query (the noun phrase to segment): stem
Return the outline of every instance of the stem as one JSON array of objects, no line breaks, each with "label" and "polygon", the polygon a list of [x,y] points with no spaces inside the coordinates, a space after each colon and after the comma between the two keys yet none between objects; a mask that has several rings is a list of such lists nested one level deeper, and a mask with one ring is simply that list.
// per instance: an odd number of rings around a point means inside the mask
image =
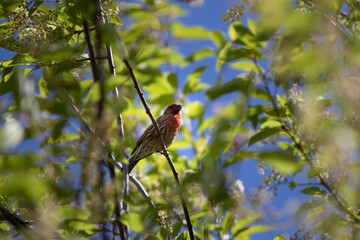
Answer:
[{"label": "stem", "polygon": [[193,229],[188,211],[185,199],[182,193],[181,185],[178,176],[178,174],[165,146],[164,141],[157,123],[156,120],[152,114],[148,105],[144,97],[144,95],[140,88],[136,78],[130,65],[127,59],[125,58],[124,57],[123,61],[126,66],[129,73],[139,96],[144,107],[151,120],[154,125],[157,132],[160,137],[161,145],[164,154],[163,154],[167,160],[169,164],[176,182],[177,186],[179,189],[179,194],[182,206],[186,220],[191,240],[194,240],[194,236]]}]

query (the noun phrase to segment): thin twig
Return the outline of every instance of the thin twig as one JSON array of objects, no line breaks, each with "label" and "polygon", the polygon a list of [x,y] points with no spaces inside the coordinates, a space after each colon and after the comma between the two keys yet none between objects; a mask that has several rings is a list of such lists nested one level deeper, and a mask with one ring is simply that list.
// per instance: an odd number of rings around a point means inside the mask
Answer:
[{"label": "thin twig", "polygon": [[185,199],[183,195],[180,182],[178,176],[178,174],[165,146],[163,137],[162,136],[158,125],[156,121],[156,120],[152,114],[148,105],[144,97],[144,95],[140,88],[136,78],[130,65],[127,59],[125,58],[124,57],[123,61],[126,66],[129,73],[139,96],[143,105],[153,124],[160,138],[162,150],[163,150],[163,154],[167,160],[169,164],[175,179],[177,186],[179,190],[179,194],[182,206],[186,220],[191,240],[194,240],[194,236],[193,229],[190,218]]},{"label": "thin twig", "polygon": [[89,53],[92,72],[95,83],[96,82],[99,80],[99,74],[97,70],[97,67],[95,59],[97,59],[96,58],[93,46],[91,42],[89,30],[87,22],[85,19],[82,20],[83,24],[84,32],[85,36],[85,40],[87,44]]}]

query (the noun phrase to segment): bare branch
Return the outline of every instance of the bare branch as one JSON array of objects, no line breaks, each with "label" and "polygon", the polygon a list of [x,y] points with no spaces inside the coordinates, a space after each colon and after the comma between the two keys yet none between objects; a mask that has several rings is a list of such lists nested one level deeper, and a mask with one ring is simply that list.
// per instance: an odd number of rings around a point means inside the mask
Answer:
[{"label": "bare branch", "polygon": [[154,125],[158,135],[160,136],[161,145],[165,158],[166,158],[174,176],[177,186],[179,189],[179,194],[182,206],[186,220],[190,236],[190,239],[193,240],[194,238],[193,228],[191,222],[185,199],[183,195],[180,182],[178,176],[178,172],[177,172],[173,163],[169,155],[162,136],[158,125],[156,121],[156,120],[152,114],[148,105],[144,97],[144,95],[139,86],[135,76],[131,67],[127,59],[125,58],[124,57],[123,61],[126,66],[129,73],[139,96],[143,105],[153,124]]}]

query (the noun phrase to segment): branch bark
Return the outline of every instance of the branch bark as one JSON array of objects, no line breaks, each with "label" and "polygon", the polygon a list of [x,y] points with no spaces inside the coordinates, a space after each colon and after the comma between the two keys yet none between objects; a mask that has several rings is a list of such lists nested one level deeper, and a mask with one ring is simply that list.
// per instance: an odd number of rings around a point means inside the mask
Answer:
[{"label": "branch bark", "polygon": [[182,193],[181,185],[178,176],[178,174],[165,146],[163,137],[162,136],[158,125],[156,121],[156,120],[152,114],[148,105],[144,97],[144,95],[140,88],[138,83],[131,66],[126,58],[124,58],[123,61],[130,75],[138,94],[145,109],[151,120],[154,125],[157,132],[160,137],[161,145],[165,158],[166,158],[171,169],[176,182],[177,186],[179,189],[179,194],[182,206],[186,220],[188,229],[189,231],[190,239],[193,240],[194,238],[193,228],[191,222],[185,199]]}]

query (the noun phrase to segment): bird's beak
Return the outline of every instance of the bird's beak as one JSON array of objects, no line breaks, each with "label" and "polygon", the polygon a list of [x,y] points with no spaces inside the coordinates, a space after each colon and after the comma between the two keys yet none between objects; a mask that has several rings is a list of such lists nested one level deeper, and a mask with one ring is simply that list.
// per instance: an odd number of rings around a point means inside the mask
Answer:
[{"label": "bird's beak", "polygon": [[176,108],[179,112],[182,108],[182,105],[178,104],[176,107]]}]

